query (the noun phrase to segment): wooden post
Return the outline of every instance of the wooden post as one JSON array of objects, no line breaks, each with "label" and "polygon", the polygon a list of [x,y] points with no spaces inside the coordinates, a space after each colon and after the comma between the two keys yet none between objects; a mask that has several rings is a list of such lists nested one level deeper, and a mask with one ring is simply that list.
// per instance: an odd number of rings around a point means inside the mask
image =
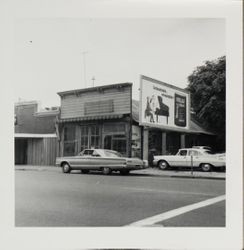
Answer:
[{"label": "wooden post", "polygon": [[180,144],[181,148],[185,148],[185,134],[181,134],[180,137]]},{"label": "wooden post", "polygon": [[165,155],[166,155],[167,151],[167,133],[166,132],[162,132],[162,154]]},{"label": "wooden post", "polygon": [[143,127],[143,144],[142,142],[143,146],[143,158],[144,160],[148,160],[148,153],[149,143],[148,138],[149,132],[147,128]]}]

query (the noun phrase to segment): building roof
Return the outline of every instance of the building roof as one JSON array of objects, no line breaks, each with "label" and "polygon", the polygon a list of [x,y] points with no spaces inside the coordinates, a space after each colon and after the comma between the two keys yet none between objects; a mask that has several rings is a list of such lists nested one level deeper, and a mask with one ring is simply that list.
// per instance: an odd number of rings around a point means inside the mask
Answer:
[{"label": "building roof", "polygon": [[[206,129],[191,117],[189,127],[188,133],[204,134],[213,135],[215,134],[211,132]],[[132,100],[132,116],[134,121],[139,123],[139,101],[135,100]],[[160,128],[160,127],[161,126],[157,127]]]},{"label": "building roof", "polygon": [[34,105],[38,105],[39,103],[39,102],[35,100],[30,100],[32,101],[20,101],[15,103],[14,105],[17,106]]},{"label": "building roof", "polygon": [[59,92],[57,94],[62,97],[63,96],[72,94],[76,94],[89,92],[94,91],[101,91],[107,89],[115,88],[119,88],[123,87],[132,86],[132,83],[127,82],[125,83],[120,83],[107,85],[99,86],[88,88],[79,89],[71,90],[67,91]]}]

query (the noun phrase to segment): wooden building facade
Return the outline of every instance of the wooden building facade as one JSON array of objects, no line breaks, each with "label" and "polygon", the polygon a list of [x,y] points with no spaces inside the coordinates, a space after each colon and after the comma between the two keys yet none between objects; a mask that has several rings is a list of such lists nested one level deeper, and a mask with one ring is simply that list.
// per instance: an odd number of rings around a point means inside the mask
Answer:
[{"label": "wooden building facade", "polygon": [[84,149],[89,148],[102,148],[115,150],[126,156],[131,156],[132,101],[132,83],[119,83],[121,84],[116,84],[76,90],[61,92],[58,93],[61,98],[61,103],[60,114],[58,122],[59,126],[59,151],[61,156],[75,155]]},{"label": "wooden building facade", "polygon": [[59,114],[59,108],[55,107],[46,109],[40,109],[40,107],[36,101],[31,101],[29,102],[20,102],[15,104],[15,133],[14,137],[15,147],[15,164],[28,165],[54,165],[55,163],[58,148],[57,147],[57,141],[56,128],[55,126],[57,117]]},{"label": "wooden building facade", "polygon": [[15,134],[15,164],[28,165],[44,165],[46,166],[55,164],[56,154],[57,154],[56,149],[57,141],[56,134]]}]

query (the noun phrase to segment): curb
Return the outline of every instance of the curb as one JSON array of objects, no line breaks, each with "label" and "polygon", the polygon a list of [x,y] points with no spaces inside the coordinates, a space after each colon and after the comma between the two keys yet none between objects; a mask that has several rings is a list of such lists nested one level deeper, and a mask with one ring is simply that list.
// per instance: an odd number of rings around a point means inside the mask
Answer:
[{"label": "curb", "polygon": [[[222,176],[221,177],[213,176],[204,176],[198,175],[200,176],[193,175],[195,176],[189,175],[182,175],[170,174],[154,173],[150,173],[145,172],[139,174],[143,174],[151,176],[169,178],[177,178],[194,179],[206,179],[221,180],[225,180],[226,178]],[[32,167],[28,168],[24,167],[16,167],[15,170],[18,171],[54,171],[58,171],[61,169],[58,167],[44,167],[46,168],[38,167]],[[137,173],[139,173],[138,171]]]},{"label": "curb", "polygon": [[176,178],[180,178],[193,179],[209,179],[220,180],[224,180],[227,178],[223,177],[219,177],[213,176],[215,177],[207,176],[175,176],[173,175],[168,177]]}]

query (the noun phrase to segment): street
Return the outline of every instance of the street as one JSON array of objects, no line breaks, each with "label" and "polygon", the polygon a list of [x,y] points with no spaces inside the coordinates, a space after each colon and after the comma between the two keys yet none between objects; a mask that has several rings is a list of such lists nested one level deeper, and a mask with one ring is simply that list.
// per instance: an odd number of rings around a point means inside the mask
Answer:
[{"label": "street", "polygon": [[39,227],[51,226],[56,227],[76,227],[125,226],[142,226],[187,227],[225,227],[225,180],[207,179],[176,178],[153,176],[138,172],[134,172],[127,176],[122,176],[116,173],[109,176],[106,176],[99,173],[86,174],[82,174],[78,171],[70,174],[64,174],[60,171],[23,171],[17,170],[15,173],[15,225],[24,227],[28,226]]}]

